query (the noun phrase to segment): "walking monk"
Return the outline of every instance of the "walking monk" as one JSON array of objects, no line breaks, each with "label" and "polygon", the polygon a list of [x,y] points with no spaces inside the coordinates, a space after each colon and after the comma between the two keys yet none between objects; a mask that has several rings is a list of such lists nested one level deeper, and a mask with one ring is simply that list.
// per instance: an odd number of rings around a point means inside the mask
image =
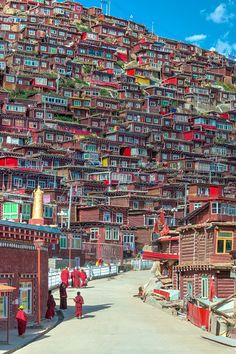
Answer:
[{"label": "walking monk", "polygon": [[74,287],[76,288],[80,288],[80,273],[78,269],[79,268],[75,268],[74,273],[73,271],[74,275]]},{"label": "walking monk", "polygon": [[60,309],[64,309],[63,310],[67,309],[67,298],[66,285],[63,283],[61,283],[59,291],[60,291]]},{"label": "walking monk", "polygon": [[67,288],[69,285],[69,271],[67,267],[61,272],[61,278],[62,284],[63,282],[66,286]]},{"label": "walking monk", "polygon": [[16,317],[18,324],[18,334],[19,336],[23,336],[26,330],[27,320],[27,316],[25,312],[24,313],[24,308],[23,306],[19,306],[18,311],[16,315]]},{"label": "walking monk", "polygon": [[56,305],[53,295],[51,294],[51,290],[49,290],[48,293],[47,310],[45,317],[46,319],[50,319],[51,320],[55,315],[55,309]]},{"label": "walking monk", "polygon": [[82,282],[81,287],[83,287],[87,286],[87,275],[86,273],[82,268],[80,272],[81,284]]},{"label": "walking monk", "polygon": [[81,319],[82,317],[82,307],[84,303],[84,299],[83,298],[80,294],[80,292],[77,292],[77,296],[74,298],[75,306],[75,314],[77,318]]}]

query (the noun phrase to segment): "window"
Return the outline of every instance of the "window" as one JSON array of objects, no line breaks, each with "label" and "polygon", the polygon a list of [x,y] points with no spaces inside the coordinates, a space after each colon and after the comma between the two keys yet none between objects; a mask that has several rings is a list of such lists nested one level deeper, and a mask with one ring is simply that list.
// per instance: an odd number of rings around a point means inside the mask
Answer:
[{"label": "window", "polygon": [[155,222],[156,217],[152,216],[153,217],[146,217],[146,226],[153,226]]},{"label": "window", "polygon": [[98,228],[91,228],[90,231],[90,240],[96,240],[98,236],[99,230]]},{"label": "window", "polygon": [[191,297],[192,297],[193,293],[193,286],[192,281],[188,281],[187,284],[187,295]]},{"label": "window", "polygon": [[3,206],[3,218],[6,219],[17,219],[18,217],[18,204],[14,203],[4,203]]},{"label": "window", "polygon": [[111,222],[111,213],[109,212],[104,212],[103,215],[103,221],[107,222]]},{"label": "window", "polygon": [[133,201],[133,209],[139,209],[139,202],[137,201]]},{"label": "window", "polygon": [[121,213],[117,213],[116,216],[116,222],[122,224],[123,224],[123,214]]},{"label": "window", "polygon": [[38,184],[41,188],[45,188],[46,186],[46,182],[42,181],[39,181]]},{"label": "window", "polygon": [[126,243],[134,243],[135,238],[134,240],[134,234],[125,233],[123,237],[123,241],[124,245]]},{"label": "window", "polygon": [[42,118],[43,116],[43,112],[41,112],[37,111],[36,114],[36,118]]},{"label": "window", "polygon": [[22,178],[16,177],[14,177],[13,180],[13,185],[14,187],[18,187],[18,188],[23,186],[23,182]]},{"label": "window", "polygon": [[15,126],[18,127],[24,127],[24,121],[22,120],[16,119],[15,122]]},{"label": "window", "polygon": [[20,289],[19,287],[20,293],[20,304],[24,306],[24,311],[29,314],[33,313],[32,312],[32,283],[30,282],[20,282]]},{"label": "window", "polygon": [[106,228],[105,231],[105,240],[111,240],[112,238],[112,233],[110,228]]},{"label": "window", "polygon": [[44,209],[44,217],[47,218],[52,218],[53,214],[53,208],[48,206],[45,206]]},{"label": "window", "polygon": [[47,133],[46,135],[46,139],[52,141],[54,136],[52,135],[54,134],[51,134]]},{"label": "window", "polygon": [[201,297],[204,298],[208,298],[208,276],[203,276],[201,280]]},{"label": "window", "polygon": [[31,216],[31,205],[29,204],[23,204],[22,207],[22,216],[23,220],[29,220]]},{"label": "window", "polygon": [[[4,318],[8,318],[7,317],[8,312],[7,314],[8,305],[7,300],[7,296],[0,296],[0,319]],[[6,283],[5,285],[7,285]]]},{"label": "window", "polygon": [[27,187],[30,188],[35,188],[35,180],[28,180],[27,183]]},{"label": "window", "polygon": [[38,128],[38,123],[34,122],[29,122],[29,128],[32,128],[30,129],[34,128]]},{"label": "window", "polygon": [[60,235],[60,239],[59,243],[60,249],[67,249],[67,237],[64,235]]},{"label": "window", "polygon": [[72,243],[72,247],[70,248],[75,249],[81,249],[81,238],[78,236],[73,236]]},{"label": "window", "polygon": [[220,231],[218,232],[217,241],[217,253],[223,254],[228,253],[232,250],[233,237],[233,233],[232,232]]},{"label": "window", "polygon": [[198,203],[194,203],[194,210],[195,210],[201,207],[201,202],[196,202]]},{"label": "window", "polygon": [[114,228],[113,231],[113,240],[114,240],[118,241],[119,239],[119,229],[118,228]]},{"label": "window", "polygon": [[16,82],[15,81],[15,77],[13,76],[7,75],[6,77],[6,81],[12,83]]}]

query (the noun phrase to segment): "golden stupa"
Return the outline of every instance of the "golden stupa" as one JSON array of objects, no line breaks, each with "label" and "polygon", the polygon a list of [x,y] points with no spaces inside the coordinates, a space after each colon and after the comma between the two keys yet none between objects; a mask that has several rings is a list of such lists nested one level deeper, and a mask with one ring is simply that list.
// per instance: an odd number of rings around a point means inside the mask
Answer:
[{"label": "golden stupa", "polygon": [[42,225],[44,223],[43,214],[43,196],[44,192],[41,189],[39,185],[35,191],[34,189],[33,196],[34,194],[33,208],[32,213],[32,217],[30,220],[30,224],[38,224]]}]

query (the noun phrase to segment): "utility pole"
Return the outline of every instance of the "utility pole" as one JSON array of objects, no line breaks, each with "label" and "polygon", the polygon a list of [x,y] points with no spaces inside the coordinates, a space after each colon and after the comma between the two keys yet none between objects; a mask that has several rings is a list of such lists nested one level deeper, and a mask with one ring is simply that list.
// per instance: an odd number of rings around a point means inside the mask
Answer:
[{"label": "utility pole", "polygon": [[58,95],[59,92],[59,84],[60,76],[58,72],[57,74],[56,87],[56,91]]},{"label": "utility pole", "polygon": [[152,21],[152,35],[154,35],[154,21]]},{"label": "utility pole", "polygon": [[71,215],[72,199],[72,185],[70,185],[69,200],[68,216],[68,225],[67,229],[69,230],[70,229],[71,219]]},{"label": "utility pole", "polygon": [[46,118],[46,101],[44,101],[44,115],[43,113],[44,117],[44,124],[45,126]]},{"label": "utility pole", "polygon": [[[184,203],[184,219],[187,215],[187,183],[185,183],[185,188]],[[185,223],[186,225],[186,220]]]}]

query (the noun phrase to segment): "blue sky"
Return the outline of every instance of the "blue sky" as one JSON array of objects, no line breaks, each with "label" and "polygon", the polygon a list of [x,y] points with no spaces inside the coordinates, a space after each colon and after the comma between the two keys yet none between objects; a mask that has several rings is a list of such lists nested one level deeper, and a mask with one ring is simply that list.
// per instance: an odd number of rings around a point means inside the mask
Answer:
[{"label": "blue sky", "polygon": [[[221,53],[226,54],[236,55],[236,0],[151,0],[111,0],[111,15],[121,17],[128,19],[132,15],[134,21],[145,24],[151,30],[153,21],[154,23],[154,30],[156,34],[174,39],[193,43],[207,49],[214,48]],[[87,7],[94,6],[100,7],[100,0],[77,1]]]}]

